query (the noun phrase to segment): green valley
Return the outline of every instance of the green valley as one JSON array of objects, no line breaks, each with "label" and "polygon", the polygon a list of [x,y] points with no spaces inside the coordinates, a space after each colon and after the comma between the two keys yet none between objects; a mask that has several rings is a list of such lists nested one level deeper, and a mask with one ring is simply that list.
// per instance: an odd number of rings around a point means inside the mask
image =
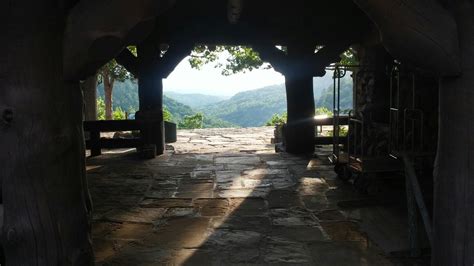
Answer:
[{"label": "green valley", "polygon": [[[215,127],[219,128],[226,127],[251,127],[262,126],[275,114],[283,114],[286,110],[286,96],[284,84],[279,84],[253,90],[246,91],[238,93],[227,99],[225,97],[200,94],[188,94],[166,91],[164,97],[164,107],[172,114],[172,121],[178,123],[184,120],[185,116],[191,116],[201,112],[204,116],[203,121],[203,127]],[[138,92],[136,81],[127,80],[124,82],[116,82],[113,92],[113,105],[114,109],[120,107],[124,112],[133,113],[138,109]],[[333,82],[330,74],[323,77],[314,79],[314,91],[316,108],[324,107],[332,110],[333,88]],[[349,76],[341,80],[341,110],[352,109],[352,80]],[[98,96],[102,98],[104,94],[102,84],[98,84]]]}]

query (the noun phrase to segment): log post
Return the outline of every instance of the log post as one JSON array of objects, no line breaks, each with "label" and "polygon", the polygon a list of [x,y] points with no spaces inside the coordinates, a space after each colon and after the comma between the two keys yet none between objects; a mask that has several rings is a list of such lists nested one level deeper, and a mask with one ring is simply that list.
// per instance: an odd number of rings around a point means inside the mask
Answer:
[{"label": "log post", "polygon": [[133,57],[127,53],[122,53],[119,57],[119,62],[123,62],[130,71],[138,72],[133,69],[138,68],[139,88],[139,110],[136,115],[136,118],[145,122],[145,127],[142,133],[146,146],[151,144],[156,146],[156,155],[164,154],[165,144],[165,140],[163,114],[163,78],[165,78],[170,74],[183,58],[187,56],[193,47],[192,43],[182,43],[169,45],[169,48],[163,56],[158,43],[151,38],[137,46],[138,58],[137,63],[139,67],[135,67],[135,61]]},{"label": "log post", "polygon": [[62,2],[49,0],[39,1],[19,0],[13,5],[4,4],[0,10],[0,27],[5,40],[0,44],[5,56],[0,59],[0,77],[2,89],[0,91],[0,173],[4,211],[1,241],[6,257],[5,265],[93,265],[93,255],[90,238],[90,216],[91,206],[85,176],[85,156],[82,125],[82,100],[79,82],[65,83],[63,77],[63,49],[64,13]]},{"label": "log post", "polygon": [[291,42],[287,47],[287,53],[276,49],[274,45],[268,44],[253,44],[252,46],[259,54],[262,60],[270,62],[275,70],[279,72],[285,76],[285,82],[287,98],[287,107],[288,117],[287,126],[285,130],[285,150],[290,153],[310,153],[314,152],[315,136],[315,127],[314,118],[315,108],[313,90],[313,76],[325,76],[325,67],[331,63],[336,62],[340,60],[340,54],[349,48],[350,44],[347,40],[341,40],[340,43],[328,45],[321,49],[315,54],[315,45],[303,42]]},{"label": "log post", "polygon": [[473,3],[467,0],[451,1],[443,1],[443,6],[437,1],[409,1],[389,0],[385,1],[367,0],[354,0],[378,26],[384,44],[391,54],[405,61],[432,71],[440,77],[438,147],[434,175],[434,199],[433,222],[432,265],[474,265],[474,259],[474,202],[474,143],[471,136],[474,131],[474,30]]},{"label": "log post", "polygon": [[145,146],[150,145],[155,145],[156,149],[156,154],[160,155],[164,153],[165,145],[164,133],[163,110],[163,86],[162,77],[158,71],[158,67],[160,59],[160,50],[157,44],[150,40],[148,40],[137,46],[139,66],[138,80],[139,104],[139,110],[136,114],[136,119],[141,121],[144,123],[144,127],[142,131],[142,137],[144,140]]},{"label": "log post", "polygon": [[86,79],[81,85],[82,91],[83,91],[84,103],[84,120],[87,121],[93,121],[97,120],[97,74],[94,74],[94,75]]},{"label": "log post", "polygon": [[473,135],[474,131],[474,19],[473,15],[474,7],[472,3],[467,1],[459,1],[453,9],[457,24],[460,43],[462,76],[447,78],[442,78],[440,83],[438,148],[435,166],[433,232],[434,230],[432,261],[434,265],[474,265],[474,147]]},{"label": "log post", "polygon": [[314,152],[315,131],[314,121],[315,109],[313,90],[313,73],[307,70],[308,66],[302,63],[307,57],[311,57],[314,53],[314,47],[310,45],[298,45],[294,44],[287,47],[288,52],[287,57],[292,63],[290,68],[284,73],[285,77],[285,81],[287,104],[288,119],[285,134],[285,146],[287,152],[294,153],[310,153]]}]

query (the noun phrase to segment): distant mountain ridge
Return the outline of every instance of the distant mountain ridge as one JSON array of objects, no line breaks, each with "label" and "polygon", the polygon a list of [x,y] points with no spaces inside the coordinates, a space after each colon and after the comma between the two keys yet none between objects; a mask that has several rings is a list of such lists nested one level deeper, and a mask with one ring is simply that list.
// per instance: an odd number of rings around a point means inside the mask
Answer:
[{"label": "distant mountain ridge", "polygon": [[260,126],[271,117],[274,113],[278,113],[286,109],[286,98],[284,86],[280,85],[274,85],[255,90],[241,92],[226,100],[199,108],[204,114],[214,116],[226,121],[245,127]]},{"label": "distant mountain ridge", "polygon": [[[113,109],[119,107],[124,111],[130,114],[135,112],[139,109],[137,84],[135,81],[127,80],[124,82],[115,82],[112,99],[113,99]],[[173,122],[179,123],[186,116],[195,114],[196,112],[193,108],[165,95],[163,96],[163,106],[169,110],[173,117]],[[212,116],[206,116],[204,119],[204,127],[237,127],[239,126]],[[104,95],[103,84],[99,84],[97,87],[97,96],[103,99]]]},{"label": "distant mountain ridge", "polygon": [[174,92],[175,91],[165,91],[164,94],[165,95],[179,102],[194,108],[205,106],[211,104],[225,100],[229,99],[230,97],[210,95],[195,93],[190,94]]},{"label": "distant mountain ridge", "polygon": [[[171,113],[175,122],[182,121],[185,116],[194,114],[201,111],[204,115],[204,127],[247,127],[262,126],[271,118],[273,114],[280,114],[286,111],[286,92],[284,84],[279,84],[241,92],[227,99],[226,97],[201,94],[188,94],[172,92],[166,92],[163,99],[164,105]],[[116,82],[113,91],[113,108],[120,107],[125,111],[131,113],[138,110],[138,94],[137,83],[133,81],[128,80],[124,82]],[[321,107],[332,109],[332,101],[333,81],[329,72],[327,76],[313,79],[313,88],[316,108]],[[341,82],[342,87],[341,94],[341,106],[342,110],[351,109],[352,103],[352,80],[348,74]],[[98,95],[103,98],[103,86],[99,83],[98,90]]]},{"label": "distant mountain ridge", "polygon": [[[214,116],[223,120],[245,127],[262,126],[270,119],[272,115],[276,113],[280,114],[286,111],[286,90],[284,84],[279,84],[242,92],[238,93],[229,99],[201,107],[196,109],[201,111],[206,115]],[[332,92],[333,80],[330,74],[320,78],[313,79],[313,90],[315,103],[316,107],[324,107],[332,109]],[[342,104],[341,108],[348,108],[348,98],[352,103],[352,95],[347,94],[347,86],[351,86],[350,77],[345,77],[342,82],[344,95],[341,99]]]}]

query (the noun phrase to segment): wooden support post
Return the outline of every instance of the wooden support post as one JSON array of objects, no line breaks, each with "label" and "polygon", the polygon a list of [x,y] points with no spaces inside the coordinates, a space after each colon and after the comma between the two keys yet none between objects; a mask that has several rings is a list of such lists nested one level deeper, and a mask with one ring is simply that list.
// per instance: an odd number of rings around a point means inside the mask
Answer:
[{"label": "wooden support post", "polygon": [[462,76],[442,78],[440,84],[439,109],[439,128],[437,157],[435,164],[434,194],[433,249],[432,257],[433,265],[474,265],[474,151],[474,142],[473,138],[474,126],[474,22],[473,15],[474,7],[472,3],[461,1],[456,3],[454,10],[460,36],[461,62]]},{"label": "wooden support post", "polygon": [[315,137],[315,133],[314,116],[315,108],[313,90],[313,76],[302,77],[297,75],[286,74],[285,79],[287,102],[288,120],[285,135],[285,139],[286,151],[292,153],[310,153],[314,151]]},{"label": "wooden support post", "polygon": [[156,155],[164,154],[165,144],[165,140],[163,114],[163,78],[167,77],[184,57],[188,55],[193,46],[190,44],[175,44],[171,46],[163,57],[160,54],[161,52],[158,44],[151,39],[149,39],[137,47],[138,49],[138,60],[139,68],[138,72],[139,82],[139,110],[136,115],[136,119],[140,120],[144,122],[144,127],[142,131],[142,136],[146,146],[152,145],[156,145]]},{"label": "wooden support post", "polygon": [[255,44],[251,46],[258,51],[262,60],[269,61],[277,72],[282,73],[285,77],[287,100],[288,121],[284,135],[285,151],[292,153],[314,153],[316,133],[314,119],[315,108],[313,90],[313,76],[323,76],[325,73],[325,67],[331,63],[339,61],[341,53],[348,49],[349,45],[347,41],[342,40],[339,44],[324,47],[315,54],[315,50],[316,46],[309,43],[299,42],[291,42],[287,47],[287,54],[277,49],[272,44]]},{"label": "wooden support post", "polygon": [[313,90],[313,76],[312,71],[308,70],[306,65],[302,62],[306,60],[305,58],[310,57],[314,55],[314,47],[311,45],[295,45],[287,46],[289,60],[293,63],[289,69],[285,72],[285,81],[287,100],[288,121],[285,133],[285,146],[287,152],[294,153],[310,153],[314,152],[315,138],[315,129],[314,120],[315,108]]},{"label": "wooden support post", "polygon": [[0,27],[4,39],[0,45],[5,56],[0,59],[0,78],[2,86],[0,94],[0,173],[4,211],[1,241],[6,257],[5,265],[93,265],[94,261],[91,244],[90,229],[91,206],[85,175],[85,156],[82,123],[82,100],[79,82],[64,83],[63,74],[63,55],[64,10],[61,2],[50,0],[40,1],[20,0],[13,5],[3,5],[0,9],[0,18],[8,23],[0,23]]},{"label": "wooden support post", "polygon": [[90,134],[90,139],[92,147],[91,148],[91,156],[97,156],[101,155],[100,138],[100,131],[91,131]]},{"label": "wooden support post", "polygon": [[84,101],[84,120],[87,121],[92,121],[97,120],[97,74],[94,74],[94,75],[86,79],[81,85]]},{"label": "wooden support post", "polygon": [[156,154],[159,155],[164,154],[165,142],[163,116],[163,85],[162,78],[158,71],[160,50],[158,46],[152,41],[148,40],[138,46],[139,74],[138,72],[139,86],[139,110],[136,115],[136,119],[142,121],[144,126],[142,130],[142,137],[145,145],[143,146],[155,145],[156,149]]}]

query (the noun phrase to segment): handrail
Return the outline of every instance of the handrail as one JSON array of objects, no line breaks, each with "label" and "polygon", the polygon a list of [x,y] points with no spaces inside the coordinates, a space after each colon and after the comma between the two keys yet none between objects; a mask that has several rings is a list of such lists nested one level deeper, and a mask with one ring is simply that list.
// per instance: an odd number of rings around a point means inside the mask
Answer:
[{"label": "handrail", "polygon": [[432,243],[432,227],[431,222],[426,205],[422,196],[422,194],[415,171],[413,164],[406,153],[400,153],[401,157],[403,161],[405,169],[405,174],[407,178],[407,182],[411,187],[413,191],[414,197],[421,215],[423,223],[431,246]]}]

